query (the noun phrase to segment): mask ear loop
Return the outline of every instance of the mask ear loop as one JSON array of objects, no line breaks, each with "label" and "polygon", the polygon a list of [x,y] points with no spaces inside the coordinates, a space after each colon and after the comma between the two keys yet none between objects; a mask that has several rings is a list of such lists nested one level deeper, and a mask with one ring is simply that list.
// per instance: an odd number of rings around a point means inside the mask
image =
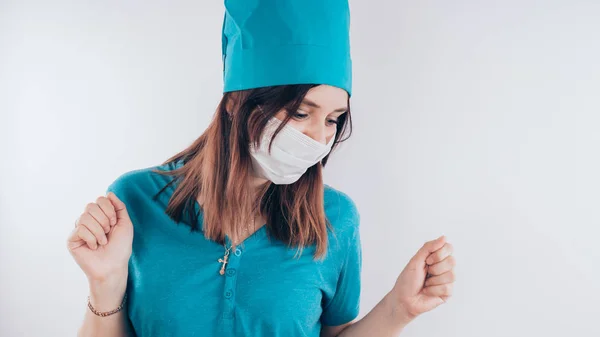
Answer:
[{"label": "mask ear loop", "polygon": [[[285,131],[285,125],[281,125],[284,123],[278,119],[274,116],[272,116],[267,122],[263,128],[263,134],[261,135],[261,139],[267,136],[270,140],[269,147],[269,153],[271,152],[270,149],[272,145],[273,139],[275,138],[276,134],[278,135],[280,133]],[[261,111],[262,114],[265,114],[265,112],[260,104],[256,104],[257,108]],[[277,122],[277,127],[274,131],[269,127]],[[264,134],[266,128],[269,132],[268,136]]]},{"label": "mask ear loop", "polygon": [[[265,128],[269,129],[270,134],[268,135],[272,142],[276,132],[278,134],[284,133],[289,135],[298,141],[316,150],[322,150],[325,154],[320,156],[321,158],[329,154],[334,144],[337,131],[334,134],[331,140],[326,144],[322,144],[311,138],[300,131],[291,126],[286,124],[284,125],[282,121],[277,118],[273,116],[267,122]],[[274,124],[276,124],[278,130],[272,130],[268,127]],[[257,104],[257,108],[263,113],[265,113],[260,104]]]}]

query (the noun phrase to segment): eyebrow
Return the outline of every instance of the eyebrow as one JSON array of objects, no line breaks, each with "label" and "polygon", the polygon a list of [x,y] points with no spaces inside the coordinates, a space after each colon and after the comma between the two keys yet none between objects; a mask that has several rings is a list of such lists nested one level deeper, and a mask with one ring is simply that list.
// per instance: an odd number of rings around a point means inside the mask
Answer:
[{"label": "eyebrow", "polygon": [[[320,106],[314,102],[305,98],[302,102],[302,104],[319,109],[322,107]],[[342,107],[344,108],[339,108],[334,110],[333,112],[345,112],[349,109],[346,107]]]}]

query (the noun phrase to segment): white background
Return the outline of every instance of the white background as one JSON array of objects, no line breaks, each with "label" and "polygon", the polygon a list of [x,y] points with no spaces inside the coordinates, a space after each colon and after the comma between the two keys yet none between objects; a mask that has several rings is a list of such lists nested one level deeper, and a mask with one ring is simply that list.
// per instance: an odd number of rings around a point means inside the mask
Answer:
[{"label": "white background", "polygon": [[[352,196],[362,213],[363,267],[362,316],[368,312],[393,285],[398,273],[422,243],[445,233],[456,248],[458,278],[454,296],[447,304],[415,320],[402,336],[557,336],[600,336],[600,249],[598,242],[600,219],[600,94],[600,2],[592,0],[412,1],[351,0],[354,71],[353,112],[356,133],[333,157],[326,171],[326,182]],[[65,240],[86,203],[95,200],[117,176],[129,170],[156,165],[192,142],[207,127],[222,91],[221,45],[222,1],[14,1],[0,0],[0,232],[0,336],[74,336],[86,309],[87,282],[66,249]]]}]

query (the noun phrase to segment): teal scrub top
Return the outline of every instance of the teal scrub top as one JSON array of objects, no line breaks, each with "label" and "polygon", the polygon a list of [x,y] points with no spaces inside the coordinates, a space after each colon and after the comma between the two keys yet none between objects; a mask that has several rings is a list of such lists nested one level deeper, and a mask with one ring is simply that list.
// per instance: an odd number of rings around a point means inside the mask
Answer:
[{"label": "teal scrub top", "polygon": [[[171,184],[156,199],[152,198],[173,178],[152,172],[153,169],[170,170],[181,164],[170,164],[127,172],[116,179],[109,187],[126,205],[134,227],[132,254],[130,258],[127,287],[128,298],[127,316],[137,336],[259,336],[290,337],[298,336],[319,337],[322,325],[335,326],[349,322],[358,316],[361,281],[361,250],[359,230],[359,215],[353,201],[345,194],[325,184],[324,203],[326,215],[333,228],[328,234],[328,250],[324,260],[314,260],[315,245],[306,247],[300,258],[294,256],[298,250],[269,237],[265,225],[247,239],[235,251],[231,252],[225,275],[220,275],[221,264],[217,261],[225,254],[223,245],[205,238],[202,232],[191,232],[188,225],[174,222],[165,212],[169,199],[177,186]],[[199,212],[198,225],[202,228],[201,210],[196,202],[196,207]]]}]

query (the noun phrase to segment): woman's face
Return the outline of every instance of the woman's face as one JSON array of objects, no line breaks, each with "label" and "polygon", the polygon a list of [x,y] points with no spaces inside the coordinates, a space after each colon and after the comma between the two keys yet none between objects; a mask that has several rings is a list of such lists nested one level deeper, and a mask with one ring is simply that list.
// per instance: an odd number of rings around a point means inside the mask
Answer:
[{"label": "woman's face", "polygon": [[[348,110],[348,95],[346,91],[340,88],[327,85],[319,85],[309,90],[299,108],[288,122],[288,124],[306,135],[323,144],[327,144],[334,135],[336,131],[337,121],[340,116]],[[283,122],[287,113],[284,108],[274,116]]]}]

